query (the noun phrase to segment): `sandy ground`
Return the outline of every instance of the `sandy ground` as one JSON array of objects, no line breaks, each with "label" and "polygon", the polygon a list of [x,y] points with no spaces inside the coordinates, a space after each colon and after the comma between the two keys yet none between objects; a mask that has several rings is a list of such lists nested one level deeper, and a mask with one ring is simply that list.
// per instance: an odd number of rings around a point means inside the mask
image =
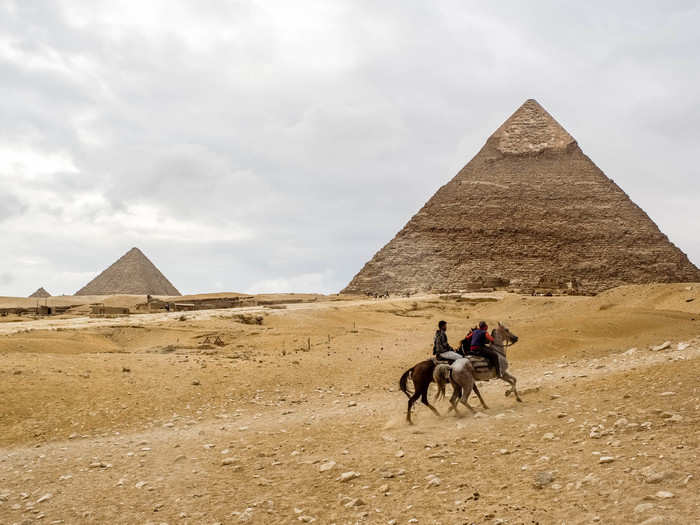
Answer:
[{"label": "sandy ground", "polygon": [[[624,287],[593,297],[525,297],[501,294],[497,300],[421,298],[383,301],[323,302],[245,313],[228,310],[208,318],[158,319],[142,324],[95,326],[89,324],[9,333],[0,337],[0,523],[321,523],[422,524],[697,523],[700,519],[698,442],[700,437],[700,284]],[[481,388],[491,408],[475,416],[435,418],[424,406],[417,407],[414,427],[405,423],[406,397],[396,388],[400,373],[428,355],[435,324],[446,318],[453,344],[478,320],[504,321],[521,339],[511,350],[511,371],[517,376],[524,403],[503,396],[507,385],[491,381]],[[671,345],[657,352],[648,349],[666,341]],[[443,414],[448,406],[443,400],[436,405]]]}]

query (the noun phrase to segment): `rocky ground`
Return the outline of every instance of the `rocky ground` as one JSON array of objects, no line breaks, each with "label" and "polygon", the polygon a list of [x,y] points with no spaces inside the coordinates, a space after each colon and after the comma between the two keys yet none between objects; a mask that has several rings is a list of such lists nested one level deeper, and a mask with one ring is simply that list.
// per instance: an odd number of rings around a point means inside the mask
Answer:
[{"label": "rocky ground", "polygon": [[[700,521],[700,499],[697,494],[700,391],[700,318],[694,298],[700,285],[624,288],[594,298],[494,296],[492,300],[423,298],[415,301],[384,301],[344,307],[329,303],[327,307],[276,311],[260,317],[170,321],[148,325],[23,332],[0,338],[0,523],[278,523],[459,524],[694,523]],[[511,371],[518,377],[524,403],[503,395],[507,385],[491,381],[481,388],[491,408],[474,416],[436,418],[423,406],[416,408],[414,427],[405,423],[406,398],[397,388],[399,374],[427,354],[434,324],[447,318],[453,343],[476,319],[505,320],[522,341],[511,349]],[[223,345],[203,342],[216,333]],[[436,403],[443,414],[448,404]]]}]

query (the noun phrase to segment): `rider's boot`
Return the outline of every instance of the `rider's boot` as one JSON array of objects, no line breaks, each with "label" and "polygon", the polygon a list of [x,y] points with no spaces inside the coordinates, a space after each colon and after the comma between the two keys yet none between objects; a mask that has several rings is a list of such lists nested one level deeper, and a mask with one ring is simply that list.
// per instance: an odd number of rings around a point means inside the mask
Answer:
[{"label": "rider's boot", "polygon": [[495,361],[495,369],[496,375],[497,377],[502,379],[503,377],[503,375],[501,371],[501,368],[499,359],[497,358]]}]

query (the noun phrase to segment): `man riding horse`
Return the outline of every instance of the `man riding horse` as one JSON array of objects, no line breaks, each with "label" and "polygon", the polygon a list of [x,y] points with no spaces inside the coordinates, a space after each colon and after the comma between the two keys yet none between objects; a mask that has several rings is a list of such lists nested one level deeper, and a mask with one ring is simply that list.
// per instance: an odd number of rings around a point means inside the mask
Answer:
[{"label": "man riding horse", "polygon": [[443,320],[438,322],[438,329],[435,334],[433,349],[433,354],[440,360],[447,361],[451,363],[464,356],[453,349],[448,343],[446,329],[447,331],[447,322]]},{"label": "man riding horse", "polygon": [[491,366],[495,368],[497,377],[502,378],[502,374],[501,370],[499,357],[496,351],[487,346],[488,343],[493,343],[495,339],[488,333],[488,324],[484,321],[480,321],[477,329],[472,329],[465,339],[469,344],[468,353],[486,358],[489,362]]}]

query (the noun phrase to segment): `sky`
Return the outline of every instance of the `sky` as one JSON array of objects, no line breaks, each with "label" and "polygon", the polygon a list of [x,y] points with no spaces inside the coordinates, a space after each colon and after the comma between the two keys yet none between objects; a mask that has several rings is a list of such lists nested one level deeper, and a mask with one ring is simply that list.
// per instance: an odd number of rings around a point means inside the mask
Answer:
[{"label": "sky", "polygon": [[700,165],[697,161],[700,121],[700,2],[593,1],[589,2],[525,2],[308,0],[224,1],[80,1],[0,0],[0,295],[26,296],[42,285],[53,295],[74,293],[133,246],[139,247],[182,293],[225,291],[254,292],[337,292],[474,155],[499,125],[528,98],[536,98],[577,140],[584,152],[637,203],[696,265],[700,265]]}]

